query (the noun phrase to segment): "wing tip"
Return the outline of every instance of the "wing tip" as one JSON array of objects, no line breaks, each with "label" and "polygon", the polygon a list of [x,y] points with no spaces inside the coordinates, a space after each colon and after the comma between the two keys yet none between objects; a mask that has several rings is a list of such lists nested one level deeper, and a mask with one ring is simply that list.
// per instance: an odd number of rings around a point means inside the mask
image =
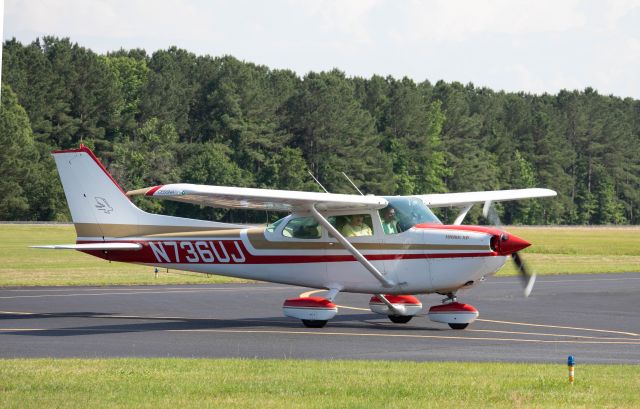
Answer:
[{"label": "wing tip", "polygon": [[163,187],[165,185],[159,185],[155,186],[149,187],[133,190],[126,192],[126,196],[130,197],[135,196],[143,195],[146,196],[153,196],[155,192]]}]

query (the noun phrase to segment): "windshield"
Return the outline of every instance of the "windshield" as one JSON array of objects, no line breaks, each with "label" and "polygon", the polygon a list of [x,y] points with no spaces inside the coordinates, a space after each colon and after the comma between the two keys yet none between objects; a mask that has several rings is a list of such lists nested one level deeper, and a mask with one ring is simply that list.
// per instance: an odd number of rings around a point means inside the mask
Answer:
[{"label": "windshield", "polygon": [[398,221],[398,226],[401,231],[405,231],[418,224],[442,224],[441,222],[425,204],[422,200],[414,197],[384,197],[389,202],[389,206],[395,209],[396,217]]},{"label": "windshield", "polygon": [[268,225],[266,229],[268,233],[273,233],[277,228],[283,221],[286,217],[284,217]]}]

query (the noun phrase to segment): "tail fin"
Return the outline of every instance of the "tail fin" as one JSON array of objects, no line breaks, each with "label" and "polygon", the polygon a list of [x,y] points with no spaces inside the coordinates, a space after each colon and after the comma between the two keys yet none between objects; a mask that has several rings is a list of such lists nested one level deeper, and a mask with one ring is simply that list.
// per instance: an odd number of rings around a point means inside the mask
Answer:
[{"label": "tail fin", "polygon": [[78,237],[86,238],[125,237],[181,231],[210,230],[232,227],[226,224],[174,217],[147,213],[134,205],[110,174],[89,148],[82,145],[77,149],[54,151],[53,154]]},{"label": "tail fin", "polygon": [[53,154],[74,224],[79,236],[97,237],[102,236],[112,236],[102,229],[102,225],[138,225],[144,212],[134,205],[126,196],[124,192],[89,148],[81,144],[80,149],[74,149],[62,151],[54,151]]}]

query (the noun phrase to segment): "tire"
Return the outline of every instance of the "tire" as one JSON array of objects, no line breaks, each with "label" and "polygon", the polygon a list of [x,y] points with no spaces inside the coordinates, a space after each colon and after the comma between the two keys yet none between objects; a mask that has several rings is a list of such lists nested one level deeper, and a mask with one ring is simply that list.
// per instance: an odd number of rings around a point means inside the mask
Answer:
[{"label": "tire", "polygon": [[308,328],[322,328],[326,325],[328,321],[326,320],[303,320],[305,319],[301,320],[304,326]]},{"label": "tire", "polygon": [[393,323],[397,323],[402,324],[407,323],[414,317],[412,316],[411,316],[391,315],[388,316],[388,317]]},{"label": "tire", "polygon": [[467,323],[462,324],[460,323],[451,323],[447,324],[449,325],[451,329],[460,330],[462,330],[466,328],[469,324]]}]

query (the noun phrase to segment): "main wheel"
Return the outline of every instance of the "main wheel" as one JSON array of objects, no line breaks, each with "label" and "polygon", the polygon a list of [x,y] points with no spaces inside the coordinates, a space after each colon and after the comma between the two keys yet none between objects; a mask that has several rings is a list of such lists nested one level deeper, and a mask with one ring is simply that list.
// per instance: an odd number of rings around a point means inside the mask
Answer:
[{"label": "main wheel", "polygon": [[459,330],[465,329],[469,324],[467,323],[449,323],[450,328],[454,329]]},{"label": "main wheel", "polygon": [[308,320],[302,319],[304,320],[301,320],[304,326],[310,328],[322,328],[326,325],[328,321],[326,320]]},{"label": "main wheel", "polygon": [[388,318],[394,323],[402,323],[400,324],[408,323],[413,317],[413,316],[389,315]]}]

